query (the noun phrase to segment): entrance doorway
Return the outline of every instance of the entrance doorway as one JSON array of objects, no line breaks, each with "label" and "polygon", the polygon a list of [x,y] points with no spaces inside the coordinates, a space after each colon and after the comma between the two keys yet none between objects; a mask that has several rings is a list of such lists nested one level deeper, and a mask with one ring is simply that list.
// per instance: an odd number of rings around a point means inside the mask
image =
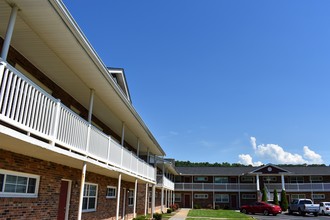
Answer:
[{"label": "entrance doorway", "polygon": [[60,193],[59,198],[58,215],[57,220],[67,220],[69,215],[69,208],[71,189],[71,181],[69,180],[61,180],[61,182]]},{"label": "entrance doorway", "polygon": [[235,195],[231,195],[230,198],[230,208],[233,209],[237,209],[238,208],[237,201],[237,196]]},{"label": "entrance doorway", "polygon": [[191,198],[190,194],[185,194],[184,197],[184,208],[192,208],[191,205]]}]

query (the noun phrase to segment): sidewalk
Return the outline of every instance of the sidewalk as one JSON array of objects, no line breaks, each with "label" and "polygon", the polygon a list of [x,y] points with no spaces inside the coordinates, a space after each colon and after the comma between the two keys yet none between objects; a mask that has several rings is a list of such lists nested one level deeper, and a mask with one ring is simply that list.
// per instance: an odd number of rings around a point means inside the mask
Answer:
[{"label": "sidewalk", "polygon": [[178,213],[177,213],[172,217],[168,220],[185,220],[187,216],[190,209],[186,208],[181,208]]}]

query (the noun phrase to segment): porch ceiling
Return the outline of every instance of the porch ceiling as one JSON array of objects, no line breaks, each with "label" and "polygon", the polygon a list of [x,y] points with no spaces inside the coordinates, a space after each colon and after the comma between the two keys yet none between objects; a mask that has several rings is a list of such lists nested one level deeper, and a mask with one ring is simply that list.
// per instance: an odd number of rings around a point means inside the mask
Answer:
[{"label": "porch ceiling", "polygon": [[140,150],[145,153],[148,147],[152,154],[160,155],[164,155],[165,153],[136,111],[109,75],[107,69],[60,0],[7,0],[9,1],[0,0],[0,36],[4,38],[11,11],[10,4],[16,4],[19,9],[12,40],[11,45],[22,54],[39,69],[58,85],[88,109],[90,93],[90,89],[95,89],[95,97],[94,101],[93,114],[114,130],[120,137],[122,121],[128,126],[125,132],[125,140],[133,146],[136,146],[137,138],[141,139]]}]

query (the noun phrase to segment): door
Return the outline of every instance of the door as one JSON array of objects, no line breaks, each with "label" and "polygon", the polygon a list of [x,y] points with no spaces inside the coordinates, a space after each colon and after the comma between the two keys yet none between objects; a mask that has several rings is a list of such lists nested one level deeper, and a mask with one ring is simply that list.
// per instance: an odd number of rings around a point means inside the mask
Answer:
[{"label": "door", "polygon": [[185,194],[184,197],[184,207],[187,208],[191,208],[191,202],[190,195],[189,194]]},{"label": "door", "polygon": [[66,220],[68,217],[68,207],[69,185],[69,181],[63,180],[62,179],[61,183],[59,199],[58,214],[58,220]]},{"label": "door", "polygon": [[237,196],[235,195],[231,195],[230,198],[230,208],[233,209],[237,209],[238,208],[237,205]]}]

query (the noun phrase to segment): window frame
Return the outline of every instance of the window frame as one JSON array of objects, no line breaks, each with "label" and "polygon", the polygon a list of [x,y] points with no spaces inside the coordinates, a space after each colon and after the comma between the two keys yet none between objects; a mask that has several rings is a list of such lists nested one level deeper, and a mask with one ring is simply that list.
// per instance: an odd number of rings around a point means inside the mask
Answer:
[{"label": "window frame", "polygon": [[208,194],[204,193],[195,193],[194,195],[194,199],[208,199]]},{"label": "window frame", "polygon": [[[214,183],[222,184],[226,184],[229,183],[229,177],[225,176],[215,176],[214,179]],[[218,179],[217,181],[215,180]]]},{"label": "window frame", "polygon": [[[97,210],[97,206],[98,192],[98,184],[93,183],[85,182],[83,196],[83,203],[84,205],[84,201],[87,197],[87,207],[85,210],[83,206],[82,208],[82,212],[93,212]],[[95,196],[86,195],[85,192],[87,186],[96,186],[95,192]],[[89,208],[89,199],[91,198],[95,198],[94,208]],[[90,192],[90,187],[88,187],[88,195]]]},{"label": "window frame", "polygon": [[[208,177],[206,176],[194,176],[194,182],[207,182],[208,181]],[[204,180],[201,180],[202,179]]]},{"label": "window frame", "polygon": [[[229,203],[229,194],[222,194],[218,193],[216,194],[215,195],[215,202],[218,203]],[[220,201],[219,199],[220,197]]]},{"label": "window frame", "polygon": [[324,200],[325,198],[325,194],[313,194],[312,197],[313,200]]},{"label": "window frame", "polygon": [[181,202],[182,195],[180,194],[182,193],[175,193],[174,196],[174,201],[177,202]]},{"label": "window frame", "polygon": [[242,199],[247,200],[255,200],[256,198],[256,194],[242,194]]},{"label": "window frame", "polygon": [[[0,198],[37,198],[38,196],[40,180],[40,176],[38,175],[27,173],[20,172],[8,170],[0,169],[0,174],[4,175],[3,176],[3,180],[2,185],[0,189]],[[8,176],[8,175],[13,176],[24,178],[27,178],[26,188],[25,193],[19,192],[5,192],[6,183]],[[28,193],[27,190],[29,189],[30,179],[35,179],[34,192],[35,193]],[[18,185],[16,180],[16,186]],[[21,186],[23,185],[22,183]]]},{"label": "window frame", "polygon": [[[106,197],[108,199],[113,199],[117,197],[117,187],[113,186],[109,186],[111,185],[107,186]],[[114,195],[110,195],[108,194],[109,190],[110,189],[114,190]]]},{"label": "window frame", "polygon": [[134,189],[129,189],[127,198],[128,206],[133,206],[134,204]]}]

